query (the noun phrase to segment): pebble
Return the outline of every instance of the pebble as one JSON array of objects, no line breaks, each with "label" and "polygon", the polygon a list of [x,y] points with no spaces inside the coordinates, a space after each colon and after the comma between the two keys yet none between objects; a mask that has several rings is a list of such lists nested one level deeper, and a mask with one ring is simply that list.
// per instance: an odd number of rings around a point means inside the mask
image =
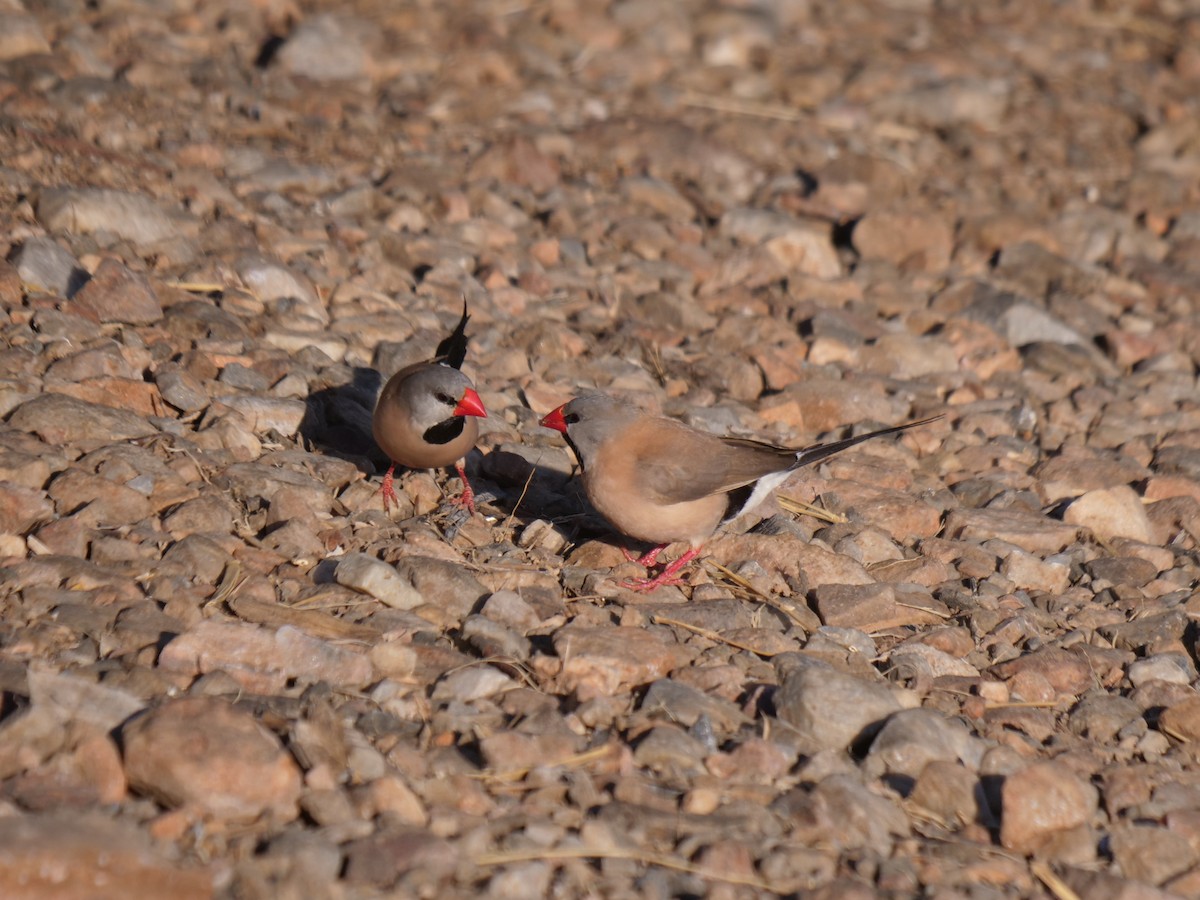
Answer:
[{"label": "pebble", "polygon": [[196,697],[172,701],[129,722],[121,730],[126,772],[132,788],[172,805],[192,806],[220,820],[250,822],[264,815],[286,822],[297,816],[301,787],[300,770],[276,737],[248,714],[219,699]]},{"label": "pebble", "polygon": [[273,431],[286,437],[296,436],[307,411],[306,405],[303,401],[255,396],[234,396],[221,397],[219,404],[234,410],[243,416],[255,433],[264,434]]},{"label": "pebble", "polygon": [[350,884],[382,888],[392,887],[405,875],[416,873],[418,881],[432,887],[449,877],[457,863],[457,854],[450,843],[425,828],[408,827],[383,830],[350,842],[345,847],[345,864],[344,877]]},{"label": "pebble", "polygon": [[1032,675],[1044,680],[1056,692],[1078,696],[1093,686],[1095,677],[1092,667],[1086,658],[1061,648],[1046,647],[994,666],[990,671],[999,678],[1010,681]]},{"label": "pebble", "polygon": [[898,604],[896,588],[890,584],[881,583],[872,585],[819,584],[812,593],[816,611],[825,625],[846,628],[855,628],[869,633],[904,626],[933,624],[941,620],[934,611],[925,612],[909,602]]},{"label": "pebble", "polygon": [[1063,522],[1088,528],[1101,539],[1127,538],[1145,543],[1155,543],[1154,529],[1139,496],[1130,488],[1125,485],[1112,488],[1090,491],[1082,495],[1068,506],[1063,515]]},{"label": "pebble", "polygon": [[818,662],[806,662],[785,676],[774,698],[776,712],[780,719],[794,730],[801,741],[814,749],[843,749],[874,734],[888,717],[902,708],[900,700],[886,684],[873,682],[838,671]]},{"label": "pebble", "polygon": [[1188,697],[1168,706],[1160,715],[1158,721],[1158,729],[1169,736],[1190,742],[1200,739],[1200,698]]},{"label": "pebble", "polygon": [[11,483],[0,483],[0,532],[23,535],[34,529],[37,525],[51,521],[54,513],[54,507],[43,490],[38,490]]},{"label": "pebble", "polygon": [[1065,562],[1052,559],[1042,560],[1033,555],[1015,548],[1006,554],[1001,553],[1003,560],[999,570],[1001,575],[1010,581],[1015,589],[1057,594],[1066,590],[1070,583],[1070,566]]},{"label": "pebble", "polygon": [[192,677],[220,670],[233,677],[247,690],[267,692],[282,690],[289,680],[300,678],[313,682],[323,681],[348,687],[361,687],[372,681],[374,674],[370,661],[362,653],[337,644],[312,637],[291,626],[273,629],[242,623],[224,623],[206,620],[195,625],[169,642],[163,649],[158,664],[165,670]]},{"label": "pebble", "polygon": [[1115,825],[1109,836],[1110,846],[1115,860],[1127,878],[1154,885],[1162,885],[1171,878],[1187,871],[1200,860],[1200,853],[1186,837],[1161,826],[1128,822],[1120,822]]},{"label": "pebble", "polygon": [[948,267],[953,246],[953,232],[949,223],[941,216],[905,210],[874,209],[863,217],[854,228],[852,239],[855,247],[865,260],[883,260],[895,266],[927,272],[941,272]]},{"label": "pebble", "polygon": [[808,804],[815,815],[811,837],[823,832],[826,840],[843,849],[860,848],[888,848],[895,837],[906,837],[910,830],[908,823],[901,810],[886,798],[874,793],[851,774],[835,774],[821,780],[812,793]]},{"label": "pebble", "polygon": [[334,575],[338,583],[373,597],[391,608],[410,610],[424,604],[426,600],[410,581],[402,577],[394,567],[364,554],[356,553],[344,556],[337,564]]},{"label": "pebble", "polygon": [[978,776],[968,768],[952,760],[935,759],[928,762],[918,774],[908,799],[913,804],[927,811],[949,825],[964,825],[976,822],[987,823],[993,818]]},{"label": "pebble", "polygon": [[48,444],[58,446],[70,440],[84,444],[90,449],[117,441],[125,441],[149,436],[155,433],[154,427],[142,417],[127,411],[86,402],[58,393],[43,393],[21,404],[11,414],[8,421],[13,428],[35,434]]},{"label": "pebble", "polygon": [[133,898],[147,898],[169,894],[182,900],[199,900],[213,896],[215,873],[207,867],[179,865],[160,854],[135,826],[100,814],[55,813],[5,816],[0,826],[0,891],[7,896],[43,900],[54,898],[95,896],[97,883],[115,895]]},{"label": "pebble", "polygon": [[682,649],[665,641],[656,634],[635,627],[602,628],[573,625],[554,632],[553,639],[555,650],[562,662],[559,678],[565,690],[574,692],[579,701],[615,695],[619,690],[642,685],[667,675],[688,657]]},{"label": "pebble", "polygon": [[329,318],[324,306],[310,283],[279,263],[258,256],[247,256],[238,261],[237,272],[242,281],[258,300],[266,304],[285,304],[291,314],[310,318],[320,325],[328,324]]},{"label": "pebble", "polygon": [[71,253],[52,238],[43,236],[30,238],[22,243],[11,259],[23,282],[36,289],[53,293],[64,298],[71,298],[86,283],[90,276]]},{"label": "pebble", "polygon": [[93,234],[106,232],[139,245],[152,245],[195,232],[196,224],[181,212],[168,213],[151,198],[142,194],[95,188],[55,188],[42,191],[37,202],[37,216],[48,231],[75,234]]},{"label": "pebble", "polygon": [[517,687],[514,680],[497,669],[488,667],[472,667],[445,675],[434,687],[430,698],[437,702],[444,702],[454,701],[468,703],[472,701],[491,697]]},{"label": "pebble", "polygon": [[948,718],[932,709],[918,708],[901,710],[890,716],[870,745],[865,766],[867,771],[879,774],[887,773],[905,775],[915,778],[923,772],[928,764],[936,760],[963,763],[973,770],[979,766],[983,753],[983,743],[973,737],[961,722]]},{"label": "pebble", "polygon": [[749,724],[749,720],[735,704],[717,697],[710,696],[697,688],[671,679],[659,679],[651,684],[643,697],[640,708],[643,713],[660,713],[672,721],[687,727],[694,726],[703,718],[717,734],[729,734],[737,732],[743,725]]},{"label": "pebble", "polygon": [[51,49],[43,31],[34,17],[25,13],[19,5],[14,9],[6,10],[0,14],[0,33],[3,37],[0,41],[0,60],[14,60],[33,55],[50,53]]},{"label": "pebble", "polygon": [[1002,786],[1001,843],[1005,848],[1021,853],[1036,853],[1062,832],[1088,824],[1097,809],[1098,795],[1096,789],[1061,762],[1045,761],[1035,763],[1006,777]]},{"label": "pebble", "polygon": [[954,509],[947,514],[944,535],[953,540],[987,540],[995,538],[1014,545],[1031,554],[1060,552],[1073,543],[1079,531],[1073,524],[1060,522],[1038,514],[1012,509]]},{"label": "pebble", "polygon": [[145,277],[133,272],[114,259],[105,258],[96,268],[90,279],[72,295],[73,301],[91,312],[103,323],[120,323],[138,325],[149,325],[157,322],[163,318],[161,303],[149,281]]},{"label": "pebble", "polygon": [[367,47],[370,39],[376,36],[376,31],[369,23],[348,17],[323,14],[313,16],[300,23],[280,48],[276,58],[277,65],[290,75],[303,77],[316,82],[333,82],[358,80],[369,76],[374,68]]},{"label": "pebble", "polygon": [[1184,685],[1189,684],[1197,678],[1197,672],[1189,657],[1180,653],[1160,653],[1146,659],[1135,662],[1128,667],[1127,676],[1135,688],[1147,682],[1155,680]]},{"label": "pebble", "polygon": [[465,618],[488,592],[482,583],[461,566],[446,560],[420,556],[406,556],[396,562],[395,570],[400,578],[410,584],[413,590],[422,597],[423,603],[437,608],[442,614],[457,620]]}]

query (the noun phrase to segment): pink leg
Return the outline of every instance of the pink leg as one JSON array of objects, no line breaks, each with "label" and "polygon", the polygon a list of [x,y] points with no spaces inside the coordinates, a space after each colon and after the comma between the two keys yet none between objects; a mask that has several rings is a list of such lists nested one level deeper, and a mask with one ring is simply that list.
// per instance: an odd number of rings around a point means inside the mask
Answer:
[{"label": "pink leg", "polygon": [[633,562],[635,561],[640,565],[647,568],[654,566],[658,556],[669,544],[663,544],[655,547],[648,551],[640,557],[635,554],[624,547],[620,548],[622,553],[627,561]]},{"label": "pink leg", "polygon": [[390,513],[390,506],[394,503],[398,506],[399,502],[393,486],[393,474],[395,466],[393,463],[387,471],[382,481],[379,491],[382,498],[385,513]]},{"label": "pink leg", "polygon": [[677,577],[677,573],[700,554],[702,548],[692,548],[680,557],[666,566],[656,577],[625,582],[620,583],[622,587],[639,592],[650,592],[661,586],[683,584],[683,579]]},{"label": "pink leg", "polygon": [[466,474],[464,467],[462,463],[457,463],[455,467],[458,474],[462,482],[463,486],[461,495],[453,500],[454,503],[465,508],[470,515],[474,515],[476,511],[475,502],[475,496]]}]

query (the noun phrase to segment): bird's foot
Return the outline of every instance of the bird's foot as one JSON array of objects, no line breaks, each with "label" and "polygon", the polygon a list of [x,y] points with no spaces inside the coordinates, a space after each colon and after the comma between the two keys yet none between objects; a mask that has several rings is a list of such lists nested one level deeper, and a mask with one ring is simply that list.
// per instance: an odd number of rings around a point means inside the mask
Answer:
[{"label": "bird's foot", "polygon": [[465,509],[469,516],[474,516],[476,509],[476,496],[467,477],[464,467],[458,463],[456,470],[462,482],[463,487],[460,495],[451,499],[451,503]]},{"label": "bird's foot", "polygon": [[[621,583],[621,587],[641,593],[649,592],[663,586],[683,585],[687,582],[677,574],[680,570],[695,558],[700,552],[700,548],[692,548],[677,559],[666,565],[662,572],[652,578],[630,580]],[[657,547],[645,555],[654,559],[664,547]]]},{"label": "bird's foot", "polygon": [[686,584],[686,580],[675,575],[667,576],[665,571],[654,578],[634,579],[619,582],[620,587],[639,593],[648,593],[664,586],[674,586]]},{"label": "bird's foot", "polygon": [[669,545],[663,544],[655,547],[640,556],[624,547],[619,548],[627,561],[636,563],[648,569],[655,565],[658,555]]},{"label": "bird's foot", "polygon": [[390,514],[391,504],[399,505],[399,499],[394,489],[394,481],[393,477],[394,465],[389,467],[383,478],[378,492],[381,496],[385,513]]}]

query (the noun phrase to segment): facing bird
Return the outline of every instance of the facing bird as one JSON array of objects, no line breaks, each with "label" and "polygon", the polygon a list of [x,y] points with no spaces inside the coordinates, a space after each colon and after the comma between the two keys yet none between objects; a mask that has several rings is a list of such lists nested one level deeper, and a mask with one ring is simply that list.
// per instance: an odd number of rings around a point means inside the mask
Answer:
[{"label": "facing bird", "polygon": [[372,426],[375,441],[392,462],[380,486],[385,512],[397,499],[393,485],[393,474],[396,464],[412,468],[438,468],[453,464],[463,483],[462,495],[455,501],[474,514],[474,494],[464,470],[463,458],[475,445],[479,432],[478,419],[488,415],[471,381],[459,370],[466,356],[467,339],[465,330],[469,317],[465,301],[462,317],[454,332],[440,342],[432,359],[405,367],[392,376],[381,391],[374,410]]},{"label": "facing bird", "polygon": [[542,418],[541,425],[561,432],[579,460],[585,493],[595,509],[623,535],[657,545],[637,561],[650,567],[669,543],[686,542],[691,548],[654,578],[624,585],[644,592],[680,582],[675,573],[699,554],[705,541],[722,525],[755,508],[795,470],[867,440],[931,422],[938,416],[806,448],[786,448],[743,438],[723,437],[691,428],[675,420],[649,415],[604,394],[587,394],[564,404]]}]

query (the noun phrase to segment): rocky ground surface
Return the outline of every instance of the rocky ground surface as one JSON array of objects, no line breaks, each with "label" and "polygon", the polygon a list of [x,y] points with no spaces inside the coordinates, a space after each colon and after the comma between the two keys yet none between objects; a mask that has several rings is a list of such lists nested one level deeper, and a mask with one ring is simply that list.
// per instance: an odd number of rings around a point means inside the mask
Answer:
[{"label": "rocky ground surface", "polygon": [[[1195,653],[1200,527],[1200,7],[1195,0],[989,3],[659,0],[452,3],[6,0],[0,11],[0,896],[29,898],[692,897],[1200,898],[1200,710]],[[786,484],[777,503],[717,541],[685,585],[637,596],[618,583],[640,572],[581,499],[569,452],[538,416],[593,386],[712,430],[798,444],[945,412],[938,423],[849,451]],[[456,321],[464,295],[473,311],[468,367],[491,414],[469,471],[489,500],[467,521],[445,502],[458,483],[446,472],[407,474],[390,518],[376,493],[383,464],[368,427],[379,377],[428,354]]]}]

